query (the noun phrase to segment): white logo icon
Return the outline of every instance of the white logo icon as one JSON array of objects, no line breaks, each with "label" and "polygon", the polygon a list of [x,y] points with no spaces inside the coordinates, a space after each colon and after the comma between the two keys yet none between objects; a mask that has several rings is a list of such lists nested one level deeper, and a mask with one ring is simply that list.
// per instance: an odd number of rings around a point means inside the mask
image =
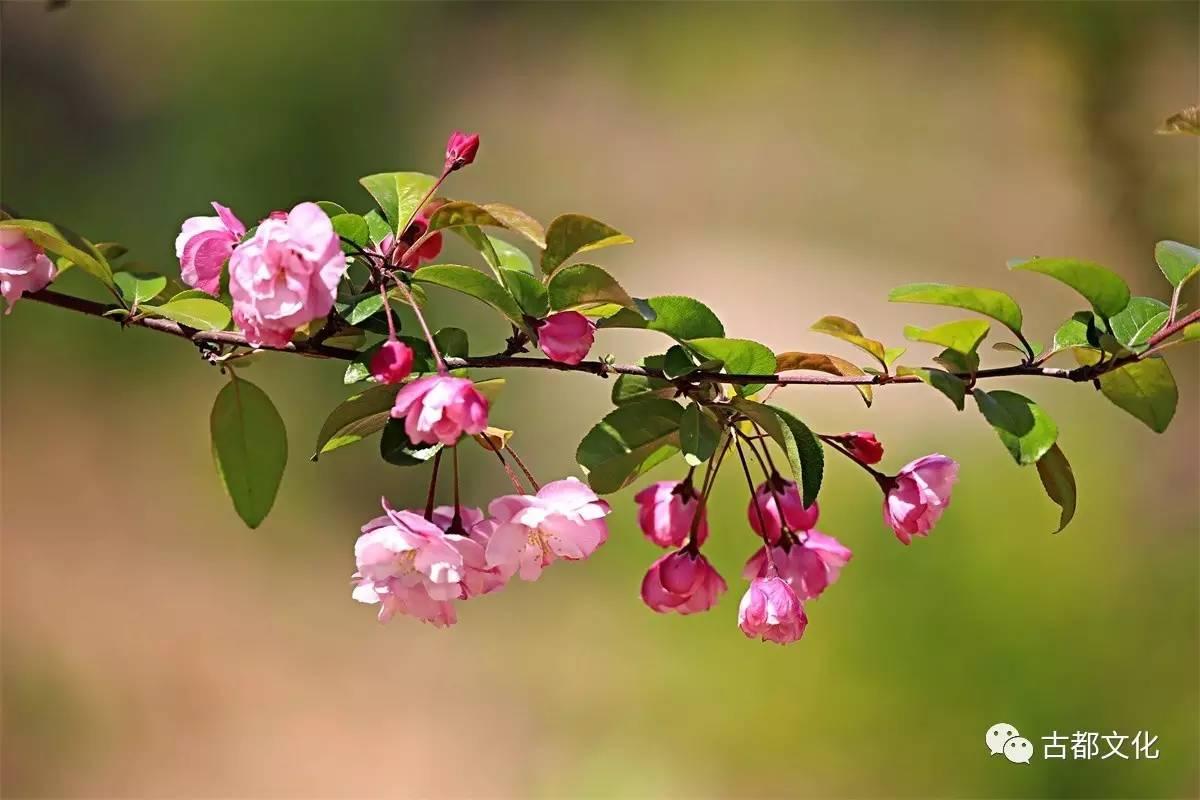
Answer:
[{"label": "white logo icon", "polygon": [[[1007,723],[996,723],[988,729],[985,740],[989,750],[992,755],[1006,754],[1005,749],[1005,744],[1010,740],[1020,736],[1015,727]],[[1024,760],[1028,761],[1028,757]]]},{"label": "white logo icon", "polygon": [[1003,747],[1003,753],[1010,762],[1029,764],[1033,754],[1033,748],[1031,743],[1028,739],[1017,736],[1006,741]]}]

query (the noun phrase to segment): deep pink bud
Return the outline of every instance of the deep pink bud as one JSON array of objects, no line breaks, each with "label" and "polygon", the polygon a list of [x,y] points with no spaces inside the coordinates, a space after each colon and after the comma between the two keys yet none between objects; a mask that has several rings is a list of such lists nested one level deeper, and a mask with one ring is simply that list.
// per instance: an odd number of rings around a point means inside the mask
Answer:
[{"label": "deep pink bud", "polygon": [[746,563],[742,575],[748,579],[768,577],[773,562],[777,575],[791,585],[800,600],[816,598],[831,584],[837,580],[841,569],[852,558],[852,552],[834,538],[813,529],[801,535],[803,540],[790,539],[786,544],[772,545],[768,561],[766,547],[760,548]]},{"label": "deep pink bud", "polygon": [[705,611],[715,605],[717,599],[727,588],[725,582],[702,554],[681,550],[663,556],[655,561],[643,579],[641,590],[642,601],[653,610],[659,613],[673,612],[687,614]]},{"label": "deep pink bud", "polygon": [[910,544],[913,535],[926,536],[949,504],[952,485],[957,478],[958,466],[954,460],[939,454],[931,454],[909,463],[890,481],[883,504],[883,514],[885,521],[894,531],[898,539],[905,544]]},{"label": "deep pink bud", "polygon": [[[690,483],[670,481],[662,481],[650,485],[637,494],[634,499],[639,505],[638,518],[639,526],[649,540],[662,547],[679,547],[687,542],[695,516],[700,508],[700,501]],[[706,512],[701,512],[701,518],[697,525],[697,544],[703,544],[708,535]]]},{"label": "deep pink bud", "polygon": [[867,431],[857,431],[850,433],[844,434],[835,438],[845,445],[853,457],[862,463],[872,465],[882,460],[884,452],[883,446],[878,440],[873,432]]},{"label": "deep pink bud", "polygon": [[739,605],[739,626],[747,637],[784,644],[799,640],[803,634],[808,620],[800,601],[792,587],[784,580],[774,576],[754,579]]},{"label": "deep pink bud", "polygon": [[582,361],[588,353],[594,341],[595,323],[577,311],[564,311],[552,315],[540,321],[537,327],[539,348],[553,361],[574,365]]},{"label": "deep pink bud", "polygon": [[445,168],[449,171],[456,170],[473,162],[478,151],[480,138],[478,134],[468,134],[457,130],[452,133],[447,142]]},{"label": "deep pink bud", "polygon": [[430,217],[440,204],[429,204],[419,212],[405,231],[396,246],[395,260],[402,268],[412,271],[427,262],[434,260],[440,254],[443,244],[443,236],[439,231],[425,239],[416,249],[410,249],[428,230]]},{"label": "deep pink bud", "polygon": [[487,426],[488,402],[476,389],[470,380],[446,375],[430,375],[416,380],[403,387],[396,396],[395,404],[390,413],[391,418],[405,419],[405,430],[411,442],[416,443],[454,445],[463,434],[474,435],[482,432]]},{"label": "deep pink bud", "polygon": [[[747,512],[749,522],[753,530],[772,544],[779,542],[782,527],[794,532],[806,531],[815,526],[819,516],[819,507],[815,501],[811,507],[805,508],[800,492],[794,482],[776,475],[758,486],[749,504]],[[780,511],[782,507],[782,520]]]},{"label": "deep pink bud", "polygon": [[379,350],[372,358],[370,362],[370,373],[378,382],[388,384],[398,383],[405,379],[412,371],[413,357],[413,351],[404,343],[394,339],[390,339],[383,343]]}]

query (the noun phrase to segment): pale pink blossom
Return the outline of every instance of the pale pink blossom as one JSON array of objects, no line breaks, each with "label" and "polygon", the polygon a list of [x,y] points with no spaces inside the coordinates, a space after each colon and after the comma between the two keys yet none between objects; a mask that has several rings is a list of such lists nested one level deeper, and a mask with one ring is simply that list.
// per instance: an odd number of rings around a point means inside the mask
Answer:
[{"label": "pale pink blossom", "polygon": [[496,567],[488,567],[486,560],[486,547],[496,523],[492,520],[487,520],[480,509],[462,506],[459,510],[459,519],[455,522],[455,509],[451,506],[440,506],[433,509],[430,521],[446,533],[446,538],[463,556],[464,572],[461,583],[464,599],[492,592],[504,586],[512,573]]},{"label": "pale pink blossom", "polygon": [[233,317],[251,345],[281,347],[290,341],[297,328],[330,313],[338,284],[346,270],[347,261],[329,217],[318,205],[306,202],[296,206],[282,219],[271,217],[261,222],[253,235],[237,245],[230,258],[230,290],[233,300]]},{"label": "pale pink blossom", "polygon": [[553,361],[574,365],[582,361],[587,355],[594,342],[596,324],[578,311],[565,311],[550,315],[537,324],[538,346]]},{"label": "pale pink blossom", "polygon": [[952,486],[957,479],[958,465],[954,460],[940,454],[931,454],[909,463],[893,478],[885,479],[885,498],[883,504],[884,521],[893,529],[898,539],[905,544],[910,544],[913,536],[925,536],[938,520],[945,509],[949,505]]},{"label": "pale pink blossom", "polygon": [[392,509],[384,502],[385,516],[378,517],[365,525],[355,547],[357,569],[356,578],[376,584],[398,581],[404,587],[422,586],[434,600],[450,600],[461,596],[460,582],[463,575],[463,558],[439,527],[419,514],[410,511]]},{"label": "pale pink blossom", "polygon": [[572,477],[546,484],[534,495],[510,495],[497,498],[489,506],[489,513],[498,524],[491,533],[486,549],[487,565],[505,570],[518,572],[523,580],[536,580],[545,566],[558,559],[577,560],[587,558],[607,540],[608,530],[604,517],[610,513],[610,506],[583,483]]},{"label": "pale pink blossom", "polygon": [[376,354],[371,358],[369,367],[372,376],[380,383],[391,384],[399,383],[411,374],[413,362],[413,352],[410,347],[396,339],[389,339],[382,344]]},{"label": "pale pink blossom", "polygon": [[[771,543],[778,543],[783,529],[794,532],[806,531],[815,526],[819,516],[819,508],[816,502],[806,508],[796,484],[777,474],[758,486],[748,506],[747,515],[752,529]],[[782,507],[782,520],[780,511]]]},{"label": "pale pink blossom", "polygon": [[726,591],[726,583],[702,554],[685,549],[664,555],[653,563],[643,580],[641,587],[641,596],[644,603],[659,614],[673,612],[684,614],[706,611],[714,606],[719,596]]},{"label": "pale pink blossom", "polygon": [[43,249],[28,238],[21,230],[14,228],[0,229],[0,292],[6,302],[6,314],[10,313],[17,300],[25,293],[41,291],[52,281],[57,271],[53,261],[45,255]]},{"label": "pale pink blossom", "polygon": [[[690,482],[663,481],[650,484],[633,498],[639,506],[638,517],[639,526],[649,540],[662,547],[680,547],[688,541],[694,520],[701,507],[700,500]],[[697,544],[703,544],[708,535],[707,512],[701,510],[697,530]]]},{"label": "pale pink blossom", "polygon": [[791,586],[779,577],[771,576],[753,580],[741,601],[739,608],[739,626],[747,637],[784,644],[799,640],[803,634],[808,621],[801,602]]},{"label": "pale pink blossom", "polygon": [[446,375],[430,375],[409,383],[398,392],[390,417],[405,420],[405,431],[413,443],[454,445],[463,433],[473,435],[481,433],[487,426],[488,402],[476,389],[470,380]]},{"label": "pale pink blossom", "polygon": [[799,535],[786,537],[777,545],[770,546],[770,560],[766,547],[761,548],[747,561],[742,575],[749,579],[767,577],[770,573],[772,561],[779,577],[791,585],[800,599],[805,600],[817,597],[838,578],[841,568],[852,558],[852,552],[834,538],[815,530],[810,530]]},{"label": "pale pink blossom", "polygon": [[246,227],[233,213],[230,209],[214,201],[212,205],[218,216],[194,216],[185,220],[175,243],[176,255],[180,263],[181,277],[186,284],[214,296],[219,293],[222,267],[230,257],[238,241],[245,235]]},{"label": "pale pink blossom", "polygon": [[445,171],[449,172],[470,164],[474,161],[478,151],[480,138],[478,134],[470,133],[470,134],[455,130],[448,139],[445,156]]}]

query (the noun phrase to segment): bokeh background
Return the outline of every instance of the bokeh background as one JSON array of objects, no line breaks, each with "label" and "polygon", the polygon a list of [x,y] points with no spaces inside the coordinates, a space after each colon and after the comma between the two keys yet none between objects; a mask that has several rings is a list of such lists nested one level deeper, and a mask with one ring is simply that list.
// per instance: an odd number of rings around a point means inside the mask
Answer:
[{"label": "bokeh background", "polygon": [[[1016,469],[986,423],[921,386],[881,391],[868,412],[850,389],[793,389],[776,396],[820,431],[873,428],[888,446],[888,468],[936,450],[963,462],[953,505],[931,538],[904,549],[880,523],[878,491],[851,465],[830,459],[820,527],[856,551],[838,584],[812,605],[805,641],[784,649],[745,640],[735,627],[741,563],[752,550],[741,479],[732,469],[718,487],[709,552],[732,586],[713,613],[685,618],[652,615],[637,598],[641,573],[658,552],[637,533],[630,490],[613,497],[612,540],[588,563],[555,565],[542,579],[463,606],[458,627],[442,632],[402,618],[384,627],[349,597],[353,539],[385,493],[397,504],[420,502],[426,474],[382,465],[370,443],[307,461],[322,416],[346,394],[339,365],[280,356],[262,360],[247,376],[271,393],[288,424],[292,458],[273,514],[257,532],[242,528],[212,472],[206,415],[223,379],[182,342],[25,301],[2,323],[3,795],[8,797],[1196,797],[1200,792],[1197,356],[1181,349],[1172,358],[1183,399],[1171,431],[1158,437],[1086,387],[1017,380],[1056,417],[1083,495],[1077,521],[1060,536],[1034,471]],[[709,302],[733,334],[785,349],[854,353],[806,328],[826,312],[857,318],[869,334],[899,344],[903,324],[949,320],[953,310],[886,304],[890,287],[918,279],[999,287],[1019,297],[1034,336],[1043,340],[1082,302],[1066,288],[1035,275],[1007,273],[1005,259],[1033,254],[1082,256],[1117,268],[1140,294],[1167,295],[1151,254],[1158,238],[1198,242],[1196,140],[1152,135],[1158,121],[1199,97],[1196,3],[972,4],[490,4],[79,2],[51,11],[43,3],[3,4],[2,199],[28,216],[55,219],[97,240],[121,240],[146,264],[171,274],[177,225],[218,198],[248,220],[310,198],[369,208],[359,175],[394,169],[436,170],[450,128],[481,131],[481,158],[449,187],[460,198],[511,202],[546,221],[563,211],[584,211],[631,233],[638,244],[596,254],[635,294],[691,293]],[[607,407],[609,386],[592,376],[515,373],[495,413],[543,479],[574,473],[574,445]],[[1037,745],[1054,730],[1157,734],[1159,760],[1013,764],[985,753],[983,732],[995,721],[1010,722]],[[477,352],[497,350],[505,329],[468,301],[437,294],[434,323],[468,326]],[[465,461],[467,498],[482,504],[506,483],[482,453]],[[626,360],[664,346],[652,333],[612,332],[596,348]],[[60,288],[87,294],[94,289],[72,274]]]}]

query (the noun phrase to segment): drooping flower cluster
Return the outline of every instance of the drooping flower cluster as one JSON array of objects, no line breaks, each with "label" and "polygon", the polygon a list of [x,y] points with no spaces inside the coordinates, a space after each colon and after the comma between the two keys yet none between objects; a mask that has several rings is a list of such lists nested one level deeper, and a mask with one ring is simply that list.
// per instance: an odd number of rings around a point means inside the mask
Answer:
[{"label": "drooping flower cluster", "polygon": [[57,268],[42,249],[18,229],[2,229],[0,233],[0,291],[6,302],[6,314],[11,312],[14,305],[23,294],[40,291],[48,285],[55,276]]}]

